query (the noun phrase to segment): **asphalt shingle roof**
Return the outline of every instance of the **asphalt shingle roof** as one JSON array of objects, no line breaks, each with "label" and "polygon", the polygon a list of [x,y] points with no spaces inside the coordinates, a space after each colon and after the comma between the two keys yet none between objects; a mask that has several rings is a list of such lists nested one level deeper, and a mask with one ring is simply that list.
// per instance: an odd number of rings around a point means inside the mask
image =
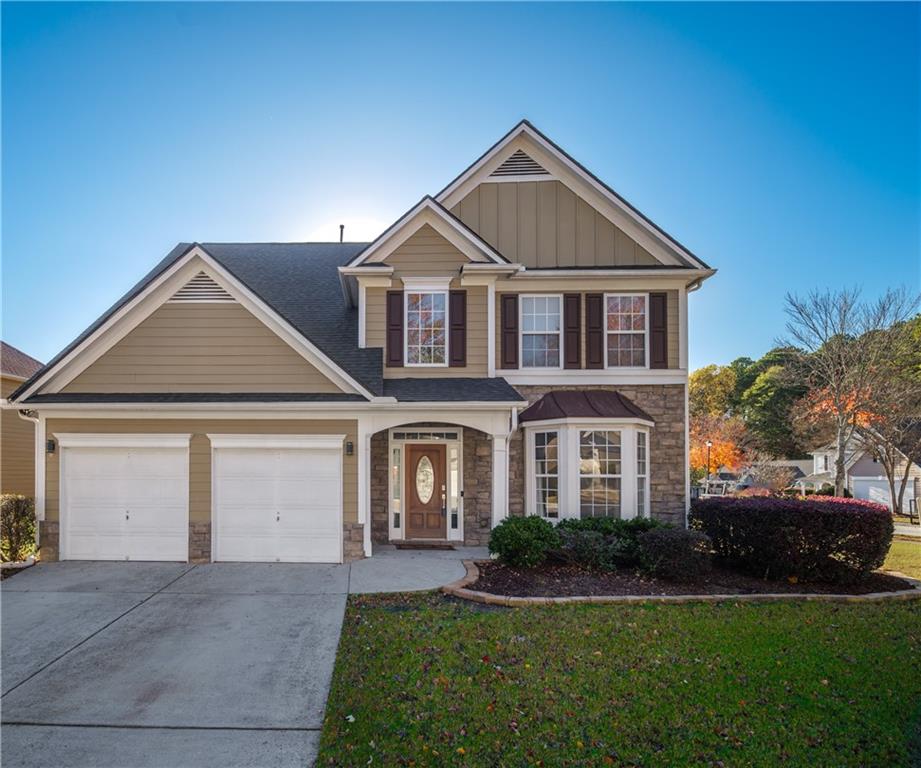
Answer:
[{"label": "asphalt shingle roof", "polygon": [[37,371],[42,368],[42,363],[18,349],[7,343],[0,341],[0,371],[3,375],[26,379],[30,377]]}]

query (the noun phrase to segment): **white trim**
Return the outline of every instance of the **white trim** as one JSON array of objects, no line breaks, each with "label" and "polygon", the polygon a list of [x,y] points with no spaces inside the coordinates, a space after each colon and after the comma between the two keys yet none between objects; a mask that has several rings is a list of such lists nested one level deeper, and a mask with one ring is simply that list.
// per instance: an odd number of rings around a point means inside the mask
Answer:
[{"label": "white trim", "polygon": [[679,355],[679,367],[683,369],[688,369],[688,294],[686,289],[678,290]]},{"label": "white trim", "polygon": [[[450,326],[449,308],[450,304],[449,290],[445,288],[432,288],[428,287],[407,289],[404,280],[403,301],[403,367],[410,368],[445,368],[449,366],[450,354],[449,348]],[[409,334],[408,319],[409,306],[408,297],[411,294],[423,295],[422,294],[440,295],[444,296],[444,363],[430,363],[410,362],[409,357],[408,332]],[[450,283],[450,278],[445,279]]]},{"label": "white trim", "polygon": [[401,279],[403,285],[404,293],[409,292],[415,293],[434,292],[440,292],[445,293],[449,291],[450,285],[454,278],[451,276],[442,276],[412,277],[404,276]]},{"label": "white trim", "polygon": [[[611,292],[603,294],[604,308],[603,316],[604,326],[604,343],[605,369],[621,371],[637,370],[641,371],[650,369],[650,334],[649,330],[650,312],[649,292],[628,293],[624,292]],[[608,301],[610,297],[629,298],[635,298],[640,297],[644,298],[644,354],[645,366],[613,366],[609,364],[608,353],[609,348],[608,335],[625,335],[639,333],[635,330],[615,331],[609,330],[608,312]]]},{"label": "white trim", "polygon": [[496,374],[496,300],[495,281],[490,281],[487,286],[487,374],[488,378],[495,378]]},{"label": "white trim", "polygon": [[508,516],[508,444],[509,434],[491,434],[492,449],[492,527],[496,527],[500,522]]},{"label": "white trim", "polygon": [[[689,454],[690,448],[689,425],[689,386],[686,380],[684,386],[684,484],[685,488],[684,492],[685,498],[684,527],[688,528],[688,520],[690,509],[690,458]],[[651,451],[651,446],[647,446],[647,451]]]},{"label": "white trim", "polygon": [[212,448],[251,448],[274,449],[315,449],[330,450],[336,448],[341,448],[347,435],[341,434],[318,435],[276,434],[217,434],[207,433]]},{"label": "white trim", "polygon": [[154,279],[137,295],[120,308],[99,327],[56,364],[50,368],[19,397],[18,401],[24,400],[47,385],[52,392],[58,392],[97,360],[167,301],[178,286],[183,285],[191,274],[204,271],[212,277],[242,305],[307,361],[344,391],[360,394],[370,399],[373,395],[239,281],[199,246],[195,246]]},{"label": "white trim", "polygon": [[518,369],[505,369],[500,374],[512,385],[540,385],[555,386],[576,385],[580,386],[601,385],[621,385],[625,386],[649,384],[686,384],[688,377],[687,371],[678,369],[649,369],[612,367],[608,369],[584,369],[544,370],[538,373],[526,373]]},{"label": "white trim", "polygon": [[[491,262],[504,265],[508,263],[488,243],[463,225],[435,200],[427,196],[418,203],[344,267],[349,270],[366,263],[382,262],[397,248],[426,223],[430,225],[469,258],[475,262]],[[412,227],[414,219],[418,219],[418,226]]]},{"label": "white trim", "polygon": [[359,348],[366,348],[366,305],[367,301],[366,294],[367,287],[364,281],[358,281],[359,290],[358,313],[358,344]]},{"label": "white trim", "polygon": [[561,418],[530,421],[521,423],[524,428],[555,426],[589,426],[593,427],[611,424],[618,426],[634,426],[655,427],[655,422],[635,417],[565,417]]},{"label": "white trim", "polygon": [[[34,461],[35,468],[34,473],[35,488],[34,493],[34,500],[36,521],[45,521],[46,491],[46,418],[43,414],[39,414],[36,421],[35,430]],[[36,527],[36,543],[40,543],[39,534],[39,527]]]},{"label": "white trim", "polygon": [[[550,143],[525,121],[521,121],[484,155],[466,170],[437,196],[436,200],[450,210],[475,184],[486,182],[490,175],[506,157],[517,149],[522,149],[562,183],[566,183],[560,171],[571,176],[570,180],[580,183],[595,200],[585,199],[593,208],[603,201],[614,215],[612,221],[655,256],[668,256],[674,261],[684,260],[705,270],[706,266],[658,227],[648,221],[621,199]],[[538,156],[534,156],[534,149],[538,150]]]},{"label": "white trim", "polygon": [[485,179],[483,183],[527,182],[551,181],[559,180],[552,174],[547,172],[542,174],[527,174],[511,175],[495,176],[491,174]]},{"label": "white trim", "polygon": [[580,269],[523,267],[509,278],[515,280],[532,279],[543,280],[557,278],[576,279],[617,278],[632,279],[643,277],[669,278],[676,281],[676,285],[685,287],[694,282],[711,276],[717,272],[712,269],[699,269],[684,267],[662,268],[638,267],[631,267],[609,268],[605,267],[593,268],[588,267]]},{"label": "white trim", "polygon": [[78,447],[99,448],[188,448],[191,437],[190,433],[179,434],[135,433],[55,433],[55,438],[60,448],[73,448]]},{"label": "white trim", "polygon": [[[564,331],[563,326],[564,320],[563,293],[518,293],[518,334],[519,356],[519,366],[517,370],[532,372],[563,370],[565,354],[564,347]],[[540,298],[554,298],[559,300],[559,328],[557,332],[559,344],[558,348],[559,360],[558,366],[524,366],[523,361],[524,354],[523,343],[524,334],[535,335],[542,335],[540,331],[523,331],[524,305],[524,299],[537,299]],[[554,332],[543,332],[543,334],[549,334]]]}]

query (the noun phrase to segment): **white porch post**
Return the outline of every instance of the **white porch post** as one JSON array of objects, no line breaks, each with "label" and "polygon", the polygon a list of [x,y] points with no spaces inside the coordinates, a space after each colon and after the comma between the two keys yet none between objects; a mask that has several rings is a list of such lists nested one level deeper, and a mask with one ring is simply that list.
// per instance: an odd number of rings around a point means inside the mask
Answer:
[{"label": "white porch post", "polygon": [[359,420],[357,439],[358,461],[358,520],[363,526],[363,545],[365,557],[370,557],[372,553],[370,509],[370,449],[372,432],[363,421]]},{"label": "white porch post", "polygon": [[492,526],[494,527],[507,517],[508,511],[508,459],[507,434],[492,434]]}]

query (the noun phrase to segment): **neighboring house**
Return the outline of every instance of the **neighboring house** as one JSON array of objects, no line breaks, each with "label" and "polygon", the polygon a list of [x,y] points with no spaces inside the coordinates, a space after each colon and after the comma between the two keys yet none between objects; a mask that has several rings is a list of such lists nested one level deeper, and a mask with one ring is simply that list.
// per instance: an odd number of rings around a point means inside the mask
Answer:
[{"label": "neighboring house", "polygon": [[[3,410],[0,414],[0,492],[32,496],[35,491],[35,422],[21,416],[14,410]],[[0,397],[5,398],[42,367],[42,363],[10,345],[0,341]]]},{"label": "neighboring house", "polygon": [[539,514],[551,520],[583,516],[648,516],[683,524],[688,506],[687,431],[687,295],[715,272],[525,121],[521,122],[438,194],[421,200],[372,243],[181,243],[111,309],[12,395],[15,406],[37,412],[39,441],[48,448],[37,476],[36,494],[44,557],[163,560],[337,561],[371,555],[372,543],[426,539],[485,545],[492,527],[508,515]]},{"label": "neighboring house", "polygon": [[[862,443],[858,435],[846,445],[845,454],[846,488],[855,498],[874,501],[892,508],[892,503],[889,484],[884,467]],[[795,481],[794,485],[803,490],[811,489],[816,490],[834,486],[836,448],[834,444],[828,444],[811,452],[813,459],[812,473]],[[911,466],[903,497],[903,513],[908,511],[911,500],[921,498],[921,456],[907,456],[902,452],[903,462],[900,467],[900,473],[904,471],[906,460]]]},{"label": "neighboring house", "polygon": [[[774,484],[770,481],[777,477],[789,478],[789,485],[795,485],[798,480],[812,474],[815,462],[811,459],[778,459],[761,462],[757,467],[747,469],[740,473],[737,488],[768,487]],[[759,478],[759,474],[764,476]]]}]

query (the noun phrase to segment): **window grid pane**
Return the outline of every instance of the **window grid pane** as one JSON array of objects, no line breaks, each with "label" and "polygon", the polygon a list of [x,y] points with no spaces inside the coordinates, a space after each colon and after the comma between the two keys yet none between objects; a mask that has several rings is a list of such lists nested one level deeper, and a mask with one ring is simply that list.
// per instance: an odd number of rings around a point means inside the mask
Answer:
[{"label": "window grid pane", "polygon": [[647,516],[646,500],[647,496],[647,434],[639,430],[636,435],[637,445],[637,487],[636,491],[637,507],[637,515],[643,517]]},{"label": "window grid pane", "polygon": [[555,519],[559,517],[559,492],[558,432],[536,432],[535,437],[535,449],[534,453],[535,469],[536,512],[539,516]]},{"label": "window grid pane", "polygon": [[412,364],[444,365],[446,359],[446,295],[442,293],[417,293],[407,293],[407,305],[406,322],[407,332],[406,341],[407,363]]},{"label": "window grid pane", "polygon": [[561,312],[561,301],[559,296],[546,297],[522,296],[521,300],[522,312],[522,367],[560,367]]},{"label": "window grid pane", "polygon": [[579,453],[580,459],[580,516],[584,518],[589,517],[621,517],[621,435],[620,431],[602,430],[580,431]]},{"label": "window grid pane", "polygon": [[646,296],[608,296],[607,301],[607,350],[609,367],[646,367]]}]

